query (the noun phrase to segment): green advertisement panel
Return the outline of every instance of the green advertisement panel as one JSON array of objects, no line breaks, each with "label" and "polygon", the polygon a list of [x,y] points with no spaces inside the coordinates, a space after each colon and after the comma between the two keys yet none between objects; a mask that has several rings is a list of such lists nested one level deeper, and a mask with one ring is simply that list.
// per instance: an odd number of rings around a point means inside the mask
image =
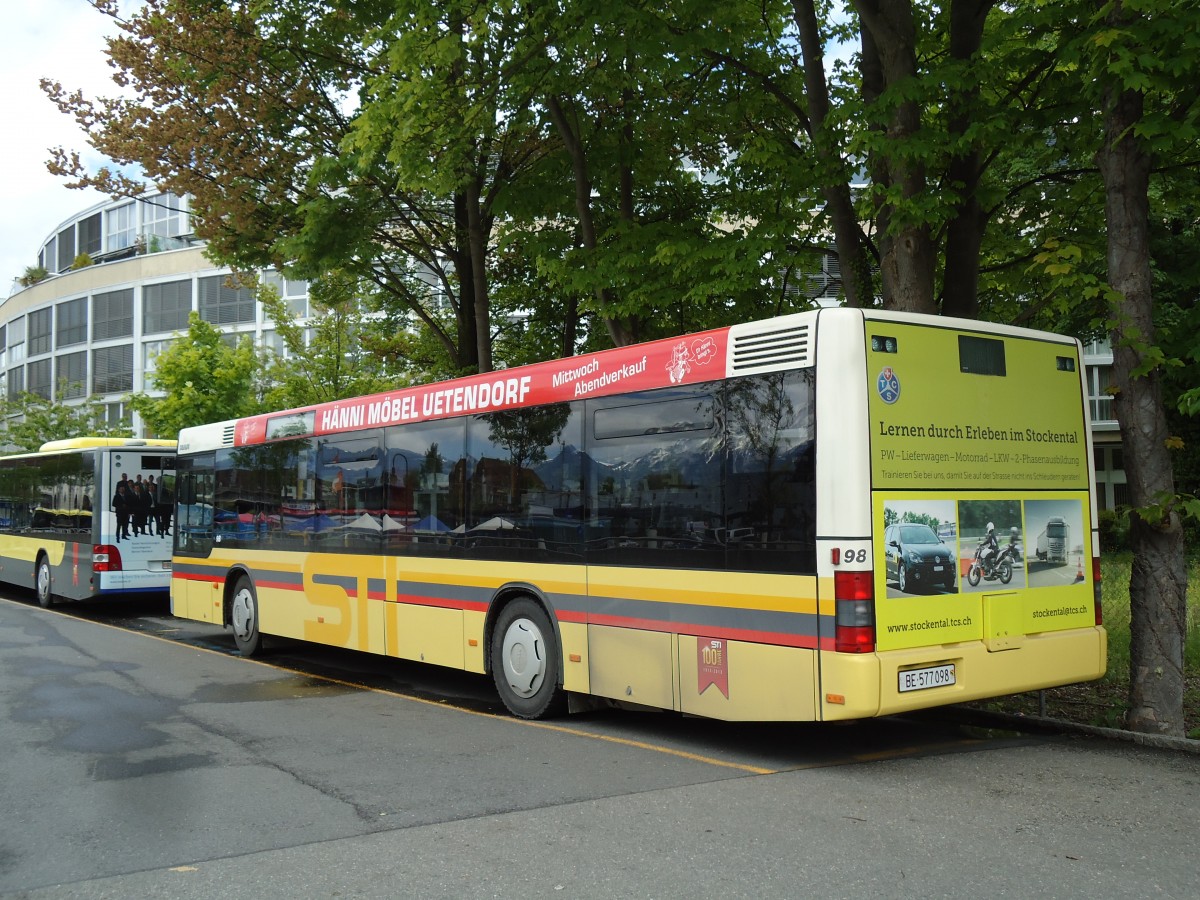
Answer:
[{"label": "green advertisement panel", "polygon": [[876,491],[874,496],[877,647],[880,651],[976,640],[1011,644],[1026,635],[1095,625],[1090,549],[1089,495],[1085,492],[902,492]]},{"label": "green advertisement panel", "polygon": [[1088,452],[1079,364],[1074,346],[1031,339],[978,334],[932,326],[870,321],[866,322],[871,452],[873,488],[899,489],[1088,489]]}]

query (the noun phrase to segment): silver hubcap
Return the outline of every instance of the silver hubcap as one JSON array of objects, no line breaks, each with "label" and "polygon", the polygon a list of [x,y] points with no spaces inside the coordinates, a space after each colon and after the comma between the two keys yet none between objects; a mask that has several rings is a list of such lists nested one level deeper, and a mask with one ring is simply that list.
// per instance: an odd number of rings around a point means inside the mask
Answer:
[{"label": "silver hubcap", "polygon": [[544,637],[532,621],[523,618],[515,621],[509,626],[504,636],[502,646],[502,658],[505,680],[514,693],[523,698],[529,698],[536,694],[544,682],[547,669]]},{"label": "silver hubcap", "polygon": [[237,637],[243,640],[247,639],[253,634],[254,620],[254,597],[248,589],[241,589],[234,595],[231,612],[231,623]]},{"label": "silver hubcap", "polygon": [[39,597],[45,597],[49,596],[50,590],[50,572],[48,566],[44,565],[38,567],[37,580],[37,588]]}]

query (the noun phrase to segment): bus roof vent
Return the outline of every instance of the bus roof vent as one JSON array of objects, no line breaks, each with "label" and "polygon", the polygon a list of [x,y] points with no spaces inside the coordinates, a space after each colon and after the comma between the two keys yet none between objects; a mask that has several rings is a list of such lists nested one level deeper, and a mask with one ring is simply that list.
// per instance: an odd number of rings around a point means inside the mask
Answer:
[{"label": "bus roof vent", "polygon": [[784,326],[780,324],[752,332],[734,329],[732,336],[730,367],[732,373],[743,373],[811,365],[810,323],[793,321]]},{"label": "bus roof vent", "polygon": [[221,446],[233,446],[234,444],[236,432],[236,423],[229,423],[223,428],[221,440]]}]

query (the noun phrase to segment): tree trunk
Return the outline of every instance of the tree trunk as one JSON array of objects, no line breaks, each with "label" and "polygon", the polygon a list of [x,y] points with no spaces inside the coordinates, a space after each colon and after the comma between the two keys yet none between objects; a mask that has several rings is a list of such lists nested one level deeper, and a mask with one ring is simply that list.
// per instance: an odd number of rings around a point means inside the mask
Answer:
[{"label": "tree trunk", "polygon": [[[948,161],[948,183],[957,196],[954,217],[947,225],[943,288],[941,308],[943,314],[971,318],[978,317],[978,290],[980,254],[986,220],[978,198],[981,163],[979,150],[971,145]],[[956,62],[967,66],[980,48],[985,22],[995,0],[954,0],[950,6],[949,56]],[[948,99],[950,131],[952,142],[963,138],[977,114],[978,87],[973,82],[964,90],[953,93]]]},{"label": "tree trunk", "polygon": [[1117,87],[1109,90],[1105,106],[1105,138],[1097,159],[1105,182],[1109,283],[1121,296],[1114,304],[1112,329],[1114,404],[1121,431],[1132,511],[1130,536],[1134,557],[1130,583],[1131,627],[1129,712],[1127,726],[1134,731],[1174,735],[1184,735],[1183,702],[1184,686],[1183,649],[1186,626],[1186,564],[1180,516],[1172,508],[1175,495],[1173,464],[1167,444],[1169,434],[1157,368],[1146,369],[1145,351],[1154,347],[1149,239],[1149,151],[1133,132],[1143,113],[1143,95]]},{"label": "tree trunk", "polygon": [[[559,98],[553,96],[548,98],[547,105],[553,123],[558,131],[571,162],[575,185],[575,202],[579,225],[581,243],[586,249],[594,251],[599,246],[592,212],[591,199],[592,184],[587,165],[586,152],[578,134],[569,120]],[[634,342],[633,335],[625,322],[610,313],[612,303],[609,290],[602,288],[597,288],[597,298],[613,346],[625,346]]]},{"label": "tree trunk", "polygon": [[[936,314],[933,289],[935,254],[928,223],[918,221],[896,221],[884,200],[880,210],[881,229],[886,221],[886,240],[881,242],[880,265],[884,308]],[[917,79],[916,28],[911,0],[853,0],[862,22],[864,83],[867,79],[867,66],[882,76],[883,91]],[[898,190],[903,200],[919,196],[927,190],[925,167],[910,154],[903,151],[886,154],[872,166],[872,174],[883,174],[877,186],[882,190]],[[911,99],[898,102],[886,126],[887,143],[895,142],[902,147],[917,134],[921,125],[921,111],[918,103]]]},{"label": "tree trunk", "polygon": [[468,185],[466,192],[468,231],[468,242],[472,275],[471,306],[475,323],[475,338],[479,372],[490,372],[493,368],[491,348],[490,301],[489,295],[487,257],[490,238],[490,224],[482,212],[480,202],[480,186],[478,180],[472,180]]},{"label": "tree trunk", "polygon": [[[830,105],[824,62],[824,43],[820,35],[814,0],[793,0],[793,17],[799,33],[804,67],[805,91],[808,102],[810,135],[815,151],[825,166],[832,171],[836,167],[846,168],[840,162],[840,149],[826,126]],[[852,198],[849,181],[823,188],[822,193],[834,232],[834,242],[842,274],[842,288],[848,305],[852,307],[870,307],[874,301],[873,279],[867,245]]]}]

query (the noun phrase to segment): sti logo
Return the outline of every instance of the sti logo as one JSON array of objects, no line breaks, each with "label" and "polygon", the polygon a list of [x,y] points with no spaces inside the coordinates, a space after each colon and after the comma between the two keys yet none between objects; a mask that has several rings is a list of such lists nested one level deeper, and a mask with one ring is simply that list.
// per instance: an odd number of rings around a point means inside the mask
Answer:
[{"label": "sti logo", "polygon": [[900,396],[900,382],[892,368],[888,366],[881,371],[877,380],[877,390],[880,397],[886,404],[894,404]]}]

